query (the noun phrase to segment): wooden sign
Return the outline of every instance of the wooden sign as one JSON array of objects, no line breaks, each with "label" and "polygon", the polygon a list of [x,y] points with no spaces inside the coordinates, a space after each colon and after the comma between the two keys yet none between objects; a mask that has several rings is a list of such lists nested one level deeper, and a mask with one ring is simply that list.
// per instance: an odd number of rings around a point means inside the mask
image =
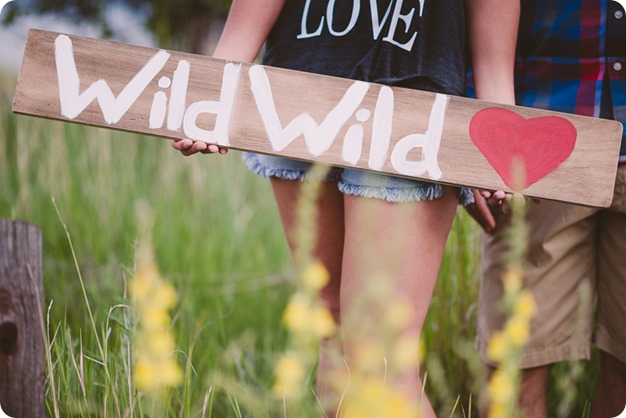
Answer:
[{"label": "wooden sign", "polygon": [[611,203],[622,131],[622,123],[522,107],[497,105],[482,101],[262,66],[227,62],[203,56],[160,50],[31,29],[29,34],[12,110],[19,113],[143,133],[168,138],[188,138],[244,150],[373,171],[449,184],[496,190],[512,190],[511,163],[516,156],[526,167],[526,183],[522,192],[529,196],[602,207]]}]

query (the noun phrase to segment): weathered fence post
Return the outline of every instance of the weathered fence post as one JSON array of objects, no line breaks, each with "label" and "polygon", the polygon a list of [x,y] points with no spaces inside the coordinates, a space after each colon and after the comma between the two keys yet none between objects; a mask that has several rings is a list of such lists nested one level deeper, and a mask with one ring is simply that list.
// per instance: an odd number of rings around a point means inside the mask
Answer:
[{"label": "weathered fence post", "polygon": [[14,418],[34,418],[45,417],[45,403],[44,346],[41,311],[42,302],[41,235],[40,231],[36,226],[23,222],[12,222],[0,219],[0,404],[4,412]]}]

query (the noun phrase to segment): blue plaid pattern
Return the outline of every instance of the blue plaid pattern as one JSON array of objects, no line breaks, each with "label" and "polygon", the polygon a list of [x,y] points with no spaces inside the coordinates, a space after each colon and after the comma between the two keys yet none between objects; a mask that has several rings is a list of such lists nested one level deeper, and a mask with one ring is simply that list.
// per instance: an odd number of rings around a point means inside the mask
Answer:
[{"label": "blue plaid pattern", "polygon": [[[617,120],[626,123],[626,14],[619,4],[612,0],[521,0],[522,11],[518,41],[516,64],[516,100],[519,105]],[[626,163],[626,134],[622,139],[620,162]]]}]

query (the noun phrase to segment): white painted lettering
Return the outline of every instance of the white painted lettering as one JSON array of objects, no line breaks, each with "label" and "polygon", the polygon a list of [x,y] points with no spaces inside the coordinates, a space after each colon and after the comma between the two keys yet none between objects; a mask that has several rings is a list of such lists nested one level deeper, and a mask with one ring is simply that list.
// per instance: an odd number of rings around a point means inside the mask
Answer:
[{"label": "white painted lettering", "polygon": [[[149,127],[152,129],[160,129],[163,125],[165,118],[167,110],[167,102],[168,98],[165,92],[159,91],[154,96],[149,119]],[[164,76],[159,79],[158,86],[164,89],[169,88],[171,84],[171,80],[168,76]]]},{"label": "white painted lettering", "polygon": [[349,128],[345,136],[342,149],[342,159],[347,162],[353,165],[357,164],[360,158],[362,151],[364,132],[363,126],[360,124],[352,124]]},{"label": "white painted lettering", "polygon": [[80,115],[92,101],[97,100],[106,123],[111,124],[117,123],[122,118],[164,66],[170,57],[170,54],[160,49],[133,78],[123,89],[116,98],[105,80],[98,80],[90,86],[82,93],[80,93],[80,81],[73,53],[73,46],[69,37],[65,35],[59,35],[55,41],[55,54],[61,109],[61,114],[69,119],[74,119]]},{"label": "white painted lettering", "polygon": [[375,109],[372,131],[372,137],[369,155],[368,166],[375,170],[381,170],[387,157],[388,150],[391,137],[392,129],[394,106],[394,94],[392,89],[387,86],[383,86],[380,91]]},{"label": "white painted lettering", "polygon": [[149,129],[160,129],[163,125],[165,118],[167,107],[167,97],[166,93],[162,91],[158,91],[154,96],[149,119]]},{"label": "white painted lettering", "polygon": [[171,131],[179,131],[182,125],[186,104],[186,97],[189,79],[190,70],[190,66],[189,62],[185,60],[181,60],[178,64],[177,68],[174,72],[170,98],[167,125],[167,129]]},{"label": "white painted lettering", "polygon": [[[414,134],[408,135],[399,140],[392,151],[391,160],[391,165],[398,173],[411,176],[422,176],[427,172],[429,177],[434,180],[438,180],[442,177],[442,173],[438,165],[438,153],[442,136],[446,109],[449,98],[445,95],[441,94],[436,94],[429,120],[429,124],[425,134]],[[422,148],[422,159],[418,161],[409,161],[407,157],[410,151],[415,148]]]},{"label": "white painted lettering", "polygon": [[[345,136],[342,151],[342,157],[344,161],[353,165],[357,164],[361,156],[364,136],[364,127],[360,124],[352,124],[349,128]],[[360,122],[365,122],[370,119],[371,113],[369,110],[362,108],[357,111],[355,115],[356,119]]]},{"label": "white painted lettering", "polygon": [[368,110],[363,108],[358,110],[355,115],[358,121],[362,122],[366,122],[370,117],[371,116],[371,112]]},{"label": "white painted lettering", "polygon": [[273,150],[277,152],[282,151],[296,138],[303,134],[309,153],[315,156],[319,156],[329,149],[341,128],[354,113],[364,98],[369,88],[369,84],[361,81],[355,81],[348,89],[338,104],[327,115],[320,125],[307,113],[300,114],[283,128],[279,119],[276,109],[269,80],[263,66],[255,65],[250,68],[249,76],[251,83],[251,89]]},{"label": "white painted lettering", "polygon": [[169,77],[165,76],[164,76],[160,78],[158,84],[159,87],[164,89],[169,88],[171,84],[171,80]]},{"label": "white painted lettering", "polygon": [[[190,105],[184,116],[183,129],[186,136],[191,139],[205,142],[216,143],[220,145],[226,146],[230,145],[229,138],[230,124],[241,71],[241,64],[229,63],[225,64],[219,101],[213,101],[207,100],[196,102]],[[206,130],[197,126],[197,119],[201,113],[216,114],[216,121],[213,130]]]}]

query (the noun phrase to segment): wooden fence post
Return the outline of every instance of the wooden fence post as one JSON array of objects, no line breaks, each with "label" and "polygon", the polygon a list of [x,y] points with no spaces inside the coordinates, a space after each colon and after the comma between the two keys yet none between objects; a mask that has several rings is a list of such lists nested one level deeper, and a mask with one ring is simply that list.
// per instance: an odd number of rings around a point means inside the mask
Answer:
[{"label": "wooden fence post", "polygon": [[0,219],[0,404],[4,412],[14,418],[36,418],[45,417],[45,398],[44,343],[42,329],[42,318],[40,314],[43,301],[41,254],[41,232],[36,226],[23,222],[12,222]]}]

